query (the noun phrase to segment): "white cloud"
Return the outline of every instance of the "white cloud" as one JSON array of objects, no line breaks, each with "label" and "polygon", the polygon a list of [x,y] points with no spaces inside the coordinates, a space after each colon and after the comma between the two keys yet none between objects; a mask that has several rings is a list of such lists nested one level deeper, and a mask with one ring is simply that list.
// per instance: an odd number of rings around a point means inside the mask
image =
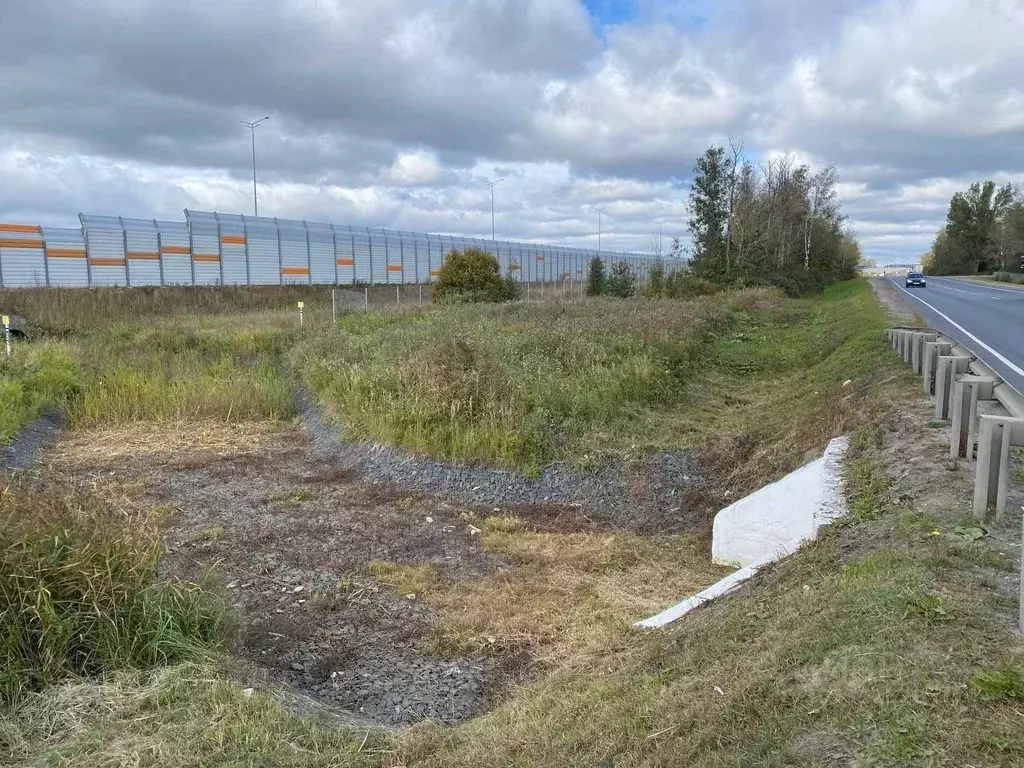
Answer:
[{"label": "white cloud", "polygon": [[184,206],[249,211],[250,147],[235,118],[273,113],[258,135],[261,213],[371,225],[480,234],[490,233],[490,197],[482,180],[506,176],[495,195],[497,228],[503,236],[595,244],[597,206],[604,206],[605,245],[649,249],[651,232],[663,227],[667,237],[685,232],[685,183],[697,155],[711,142],[735,135],[758,163],[785,153],[816,168],[835,163],[840,171],[839,195],[868,255],[903,260],[928,246],[954,192],[979,179],[1024,179],[1024,91],[1018,81],[1024,66],[1024,5],[1018,0],[699,0],[640,0],[636,18],[599,30],[578,0],[285,0],[229,0],[207,4],[113,0],[16,0],[4,7],[5,23],[18,30],[0,49],[0,218],[72,224],[78,211],[178,218]]}]

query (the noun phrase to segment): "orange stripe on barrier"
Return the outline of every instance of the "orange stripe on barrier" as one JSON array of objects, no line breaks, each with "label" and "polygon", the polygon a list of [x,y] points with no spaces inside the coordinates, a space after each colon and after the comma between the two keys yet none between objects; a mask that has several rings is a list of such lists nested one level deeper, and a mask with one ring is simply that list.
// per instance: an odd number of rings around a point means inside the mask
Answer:
[{"label": "orange stripe on barrier", "polygon": [[98,257],[96,258],[90,258],[90,264],[96,266],[125,266],[125,259],[117,258]]},{"label": "orange stripe on barrier", "polygon": [[190,246],[168,245],[162,245],[160,249],[161,253],[166,254],[175,254],[188,255],[190,252]]},{"label": "orange stripe on barrier", "polygon": [[228,235],[222,235],[220,239],[223,244],[229,244],[246,245],[246,236]]},{"label": "orange stripe on barrier", "polygon": [[438,271],[440,270],[434,270],[430,271],[430,276],[433,277],[439,277],[440,272]]},{"label": "orange stripe on barrier", "polygon": [[0,248],[23,249],[42,249],[44,246],[43,240],[23,238],[0,238]]},{"label": "orange stripe on barrier", "polygon": [[133,251],[129,251],[127,254],[127,258],[131,260],[159,260],[161,255],[157,252]]},{"label": "orange stripe on barrier", "polygon": [[337,265],[342,266],[354,266],[354,259],[350,258],[338,258],[336,261]]},{"label": "orange stripe on barrier", "polygon": [[85,249],[75,248],[68,248],[52,247],[46,249],[46,256],[53,258],[85,258],[87,254]]},{"label": "orange stripe on barrier", "polygon": [[282,275],[309,275],[309,269],[305,267],[282,267],[281,271]]},{"label": "orange stripe on barrier", "polygon": [[537,255],[536,260],[539,261],[545,261],[545,256],[543,255]]},{"label": "orange stripe on barrier", "polygon": [[388,265],[387,270],[391,272],[401,272],[403,269],[402,265]]},{"label": "orange stripe on barrier", "polygon": [[220,258],[219,254],[203,254],[197,253],[192,255],[195,262],[219,262]]},{"label": "orange stripe on barrier", "polygon": [[0,223],[0,232],[24,233],[41,234],[41,227],[37,225],[13,224],[4,224]]}]

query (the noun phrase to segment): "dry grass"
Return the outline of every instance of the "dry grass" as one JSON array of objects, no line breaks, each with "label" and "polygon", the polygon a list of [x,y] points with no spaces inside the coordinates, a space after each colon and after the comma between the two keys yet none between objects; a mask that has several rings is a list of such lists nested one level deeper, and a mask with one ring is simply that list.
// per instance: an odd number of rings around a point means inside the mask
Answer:
[{"label": "dry grass", "polygon": [[269,422],[243,422],[228,425],[211,421],[162,423],[135,422],[113,426],[99,426],[72,432],[48,453],[47,460],[51,465],[63,467],[86,466],[96,467],[115,463],[125,458],[152,455],[165,456],[169,459],[210,455],[215,456],[256,454],[260,451],[260,444],[281,431],[279,426]]},{"label": "dry grass", "polygon": [[729,570],[710,565],[703,542],[691,536],[647,537],[624,533],[589,533],[567,534],[529,532],[501,517],[501,525],[485,525],[484,546],[488,552],[509,558],[514,565],[486,578],[433,592],[427,600],[441,610],[445,622],[434,641],[438,647],[469,651],[495,645],[513,650],[529,650],[538,661],[546,665],[591,650],[632,622],[655,613],[718,580]]},{"label": "dry grass", "polygon": [[271,689],[251,690],[225,680],[223,672],[210,665],[187,664],[150,673],[124,672],[113,675],[105,682],[71,681],[30,697],[13,718],[0,720],[0,761],[5,765],[35,765],[38,754],[48,754],[47,765],[101,768],[193,768],[212,765],[293,768],[357,768],[381,765],[383,737],[380,733],[321,724],[289,712]]},{"label": "dry grass", "polygon": [[368,571],[374,575],[380,583],[393,588],[399,595],[420,598],[432,590],[438,582],[438,570],[436,566],[425,564],[417,565],[401,564],[385,561],[373,561],[367,565]]}]

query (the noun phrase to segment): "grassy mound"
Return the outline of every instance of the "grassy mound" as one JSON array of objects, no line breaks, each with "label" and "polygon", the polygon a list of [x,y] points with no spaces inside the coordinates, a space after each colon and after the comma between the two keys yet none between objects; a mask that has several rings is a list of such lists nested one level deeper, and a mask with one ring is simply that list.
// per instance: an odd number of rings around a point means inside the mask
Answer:
[{"label": "grassy mound", "polygon": [[321,335],[299,349],[296,361],[310,387],[335,411],[349,436],[372,438],[427,454],[512,467],[533,467],[556,459],[575,458],[605,450],[628,450],[631,440],[648,430],[659,408],[679,400],[710,337],[730,323],[728,303],[714,300],[620,302],[596,299],[577,304],[550,303],[451,307],[417,314],[387,316],[353,315],[341,321],[341,333]]}]

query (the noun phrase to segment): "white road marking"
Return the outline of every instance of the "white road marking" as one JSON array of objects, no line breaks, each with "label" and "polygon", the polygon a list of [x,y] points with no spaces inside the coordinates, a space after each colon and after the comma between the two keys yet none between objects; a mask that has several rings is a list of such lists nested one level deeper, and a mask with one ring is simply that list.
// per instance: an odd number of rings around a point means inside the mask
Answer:
[{"label": "white road marking", "polygon": [[[950,282],[957,282],[963,285],[969,285],[977,288],[983,291],[995,291],[1014,294],[1024,298],[1024,290],[1016,289],[1010,289],[970,282],[971,281],[958,281],[952,278],[948,278],[940,279],[932,278],[933,281],[943,284]],[[946,287],[951,287],[947,285]]]},{"label": "white road marking", "polygon": [[993,356],[1018,375],[1024,378],[1024,370],[970,332],[957,323],[951,318],[932,305],[908,291],[893,280],[893,284],[909,296],[920,302],[929,308],[974,342],[980,347],[988,352]]}]

